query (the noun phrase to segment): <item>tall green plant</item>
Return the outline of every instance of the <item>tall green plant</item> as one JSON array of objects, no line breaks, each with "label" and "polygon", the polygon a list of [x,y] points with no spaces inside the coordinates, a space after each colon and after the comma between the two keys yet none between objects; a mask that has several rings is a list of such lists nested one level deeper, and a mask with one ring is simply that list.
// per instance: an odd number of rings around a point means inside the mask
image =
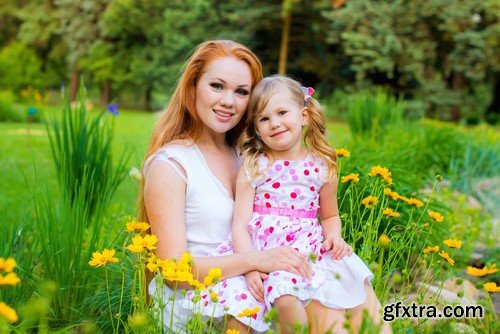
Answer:
[{"label": "tall green plant", "polygon": [[83,301],[97,284],[88,269],[88,261],[94,250],[100,247],[106,236],[103,232],[106,221],[105,212],[119,184],[127,174],[126,165],[130,156],[125,153],[120,154],[117,165],[113,163],[112,145],[113,133],[112,124],[103,112],[93,117],[88,116],[85,106],[85,91],[82,83],[76,108],[72,108],[68,99],[58,118],[47,124],[51,148],[61,191],[55,192],[42,183],[41,190],[35,194],[35,231],[40,240],[40,261],[42,278],[54,281],[58,287],[53,300],[53,310],[54,318],[70,323],[82,317],[78,310]]},{"label": "tall green plant", "polygon": [[364,92],[357,94],[351,97],[348,106],[347,119],[353,136],[358,137],[374,136],[379,132],[384,130],[388,125],[400,123],[403,116],[404,106],[404,102],[392,96],[381,90],[377,90],[375,94]]},{"label": "tall green plant", "polygon": [[82,81],[79,92],[78,103],[72,108],[68,97],[60,117],[47,124],[47,128],[49,136],[51,149],[55,164],[59,182],[66,192],[72,203],[78,202],[78,193],[86,194],[90,217],[94,214],[101,202],[106,201],[113,195],[119,184],[127,174],[126,165],[129,159],[130,154],[122,154],[114,166],[113,161],[112,149],[113,133],[113,124],[103,111],[93,118],[89,117],[86,107],[86,92]]}]

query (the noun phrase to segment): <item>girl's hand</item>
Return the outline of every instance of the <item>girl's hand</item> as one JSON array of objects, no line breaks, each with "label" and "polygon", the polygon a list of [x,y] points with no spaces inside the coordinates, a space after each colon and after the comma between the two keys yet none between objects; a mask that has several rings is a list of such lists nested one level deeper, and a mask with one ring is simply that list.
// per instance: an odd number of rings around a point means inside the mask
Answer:
[{"label": "girl's hand", "polygon": [[267,279],[268,275],[264,273],[262,273],[258,271],[252,271],[245,274],[246,282],[246,284],[250,292],[255,299],[260,302],[264,302],[264,289],[263,280]]},{"label": "girl's hand", "polygon": [[258,271],[268,273],[273,271],[284,270],[294,274],[299,275],[310,280],[312,277],[312,272],[307,260],[307,256],[301,253],[290,246],[283,246],[264,251],[260,251],[255,254],[256,266]]},{"label": "girl's hand", "polygon": [[325,239],[323,243],[323,247],[325,251],[330,251],[331,249],[331,253],[332,259],[336,260],[340,260],[346,255],[351,256],[353,253],[352,247],[347,244],[341,237],[329,237]]}]

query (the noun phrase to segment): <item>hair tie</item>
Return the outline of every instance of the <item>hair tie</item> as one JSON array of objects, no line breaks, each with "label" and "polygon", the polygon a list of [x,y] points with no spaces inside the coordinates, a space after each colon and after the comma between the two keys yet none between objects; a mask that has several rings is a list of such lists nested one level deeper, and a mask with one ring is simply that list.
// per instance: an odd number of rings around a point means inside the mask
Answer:
[{"label": "hair tie", "polygon": [[306,87],[302,86],[301,88],[302,92],[304,95],[304,105],[306,105],[310,98],[311,98],[315,91],[312,87]]}]

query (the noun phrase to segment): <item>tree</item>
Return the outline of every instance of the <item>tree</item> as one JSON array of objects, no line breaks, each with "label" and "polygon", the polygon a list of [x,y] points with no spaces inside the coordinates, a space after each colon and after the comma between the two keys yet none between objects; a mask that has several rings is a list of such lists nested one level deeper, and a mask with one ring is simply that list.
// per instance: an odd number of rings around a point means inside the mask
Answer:
[{"label": "tree", "polygon": [[499,44],[492,42],[499,29],[499,7],[492,1],[479,1],[455,2],[446,0],[408,1],[397,0],[376,2],[365,0],[351,0],[341,10],[324,12],[331,24],[328,34],[328,42],[341,47],[349,58],[358,83],[367,80],[377,84],[383,84],[393,89],[395,93],[418,97],[427,102],[429,112],[438,112],[445,119],[447,112],[454,121],[460,119],[462,109],[467,109],[474,113],[475,103],[472,92],[477,84],[489,79],[487,73],[492,70],[498,72]]}]

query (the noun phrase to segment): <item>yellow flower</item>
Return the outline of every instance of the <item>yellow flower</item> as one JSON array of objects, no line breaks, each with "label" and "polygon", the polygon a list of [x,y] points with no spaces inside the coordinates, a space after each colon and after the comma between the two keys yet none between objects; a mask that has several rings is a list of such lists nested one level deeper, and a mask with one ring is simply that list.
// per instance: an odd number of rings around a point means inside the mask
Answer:
[{"label": "yellow flower", "polygon": [[109,262],[111,262],[116,263],[120,261],[118,259],[114,257],[115,253],[115,250],[111,249],[104,249],[102,253],[97,252],[93,252],[92,257],[92,259],[88,262],[90,266],[98,267],[100,266],[104,266]]},{"label": "yellow flower", "polygon": [[434,253],[435,252],[439,252],[440,248],[437,244],[436,246],[430,246],[426,247],[423,251],[424,254]]},{"label": "yellow flower", "polygon": [[491,274],[498,272],[498,269],[496,268],[496,264],[492,264],[491,267],[485,266],[481,269],[470,266],[467,267],[467,274],[474,276],[481,277],[486,275]]},{"label": "yellow flower", "polygon": [[189,279],[191,280],[188,280],[188,284],[189,284],[197,289],[201,290],[205,290],[206,288],[206,286],[197,280],[193,279]]},{"label": "yellow flower", "polygon": [[192,273],[187,271],[180,270],[176,270],[174,275],[172,276],[170,280],[180,282],[187,282],[192,279],[193,279]]},{"label": "yellow flower", "polygon": [[221,268],[213,268],[211,269],[210,269],[208,274],[204,279],[204,285],[209,286],[218,283],[222,278]]},{"label": "yellow flower", "polygon": [[192,256],[190,253],[186,252],[184,252],[178,262],[177,266],[179,270],[190,270],[192,267],[194,262],[193,261]]},{"label": "yellow flower", "polygon": [[384,190],[384,194],[389,197],[390,197],[394,200],[397,200],[401,198],[401,197],[397,192],[393,191],[389,188],[385,188]]},{"label": "yellow flower", "polygon": [[337,149],[335,149],[335,154],[336,152],[337,157],[348,157],[350,156],[350,152],[348,150],[341,148]]},{"label": "yellow flower", "polygon": [[450,265],[454,265],[455,261],[451,258],[447,252],[443,251],[442,251],[438,254],[447,261]]},{"label": "yellow flower", "polygon": [[372,176],[381,176],[385,181],[388,185],[392,185],[393,183],[391,176],[392,175],[390,171],[387,168],[379,166],[374,166],[376,167],[372,167],[370,173],[367,175]]},{"label": "yellow flower", "polygon": [[500,292],[500,286],[497,286],[495,282],[488,282],[484,284],[483,285],[484,290],[488,292],[495,293]]},{"label": "yellow flower", "polygon": [[347,175],[341,178],[341,182],[344,183],[349,182],[358,183],[360,179],[359,178],[359,174],[356,174],[352,173]]},{"label": "yellow flower", "polygon": [[147,231],[150,227],[149,223],[143,222],[131,221],[126,224],[126,231],[129,232],[140,232]]},{"label": "yellow flower", "polygon": [[379,238],[379,240],[378,240],[381,245],[385,247],[389,246],[391,244],[391,240],[390,239],[386,234],[382,234]]},{"label": "yellow flower", "polygon": [[366,207],[371,209],[372,208],[378,203],[378,198],[370,195],[371,196],[368,196],[362,200],[362,204],[366,206]]},{"label": "yellow flower", "polygon": [[18,316],[15,310],[3,302],[0,302],[0,317],[4,317],[9,323],[16,323],[18,320]]},{"label": "yellow flower", "polygon": [[256,315],[259,312],[260,308],[259,306],[254,307],[256,308],[251,309],[247,308],[243,310],[243,311],[238,314],[238,317],[252,317]]},{"label": "yellow flower", "polygon": [[444,218],[440,213],[433,211],[429,211],[428,214],[430,218],[438,222],[442,222],[444,219]]},{"label": "yellow flower", "polygon": [[461,240],[455,239],[447,239],[442,242],[447,246],[451,248],[461,248],[462,242]]},{"label": "yellow flower", "polygon": [[421,207],[423,206],[423,202],[417,199],[411,198],[405,198],[407,203],[411,205],[413,205],[420,208]]},{"label": "yellow flower", "polygon": [[13,273],[8,273],[6,276],[0,275],[0,286],[7,285],[15,286],[16,285],[20,282],[20,279],[15,273],[11,272]]},{"label": "yellow flower", "polygon": [[8,257],[10,258],[5,259],[2,257],[0,257],[0,271],[4,271],[8,273],[13,271],[14,269],[17,265],[15,259]]},{"label": "yellow flower", "polygon": [[138,253],[142,252],[145,249],[152,250],[156,249],[156,246],[154,246],[158,240],[157,236],[156,235],[148,234],[143,237],[141,235],[137,234],[132,239],[132,244],[126,246],[127,249],[133,252]]},{"label": "yellow flower", "polygon": [[214,302],[214,303],[218,302],[218,294],[215,292],[211,292],[210,297],[212,302]]},{"label": "yellow flower", "polygon": [[240,331],[236,329],[228,329],[226,333],[227,334],[240,334]]},{"label": "yellow flower", "polygon": [[400,213],[399,213],[395,211],[390,208],[386,208],[383,212],[383,214],[387,215],[387,216],[396,218],[400,216]]}]

